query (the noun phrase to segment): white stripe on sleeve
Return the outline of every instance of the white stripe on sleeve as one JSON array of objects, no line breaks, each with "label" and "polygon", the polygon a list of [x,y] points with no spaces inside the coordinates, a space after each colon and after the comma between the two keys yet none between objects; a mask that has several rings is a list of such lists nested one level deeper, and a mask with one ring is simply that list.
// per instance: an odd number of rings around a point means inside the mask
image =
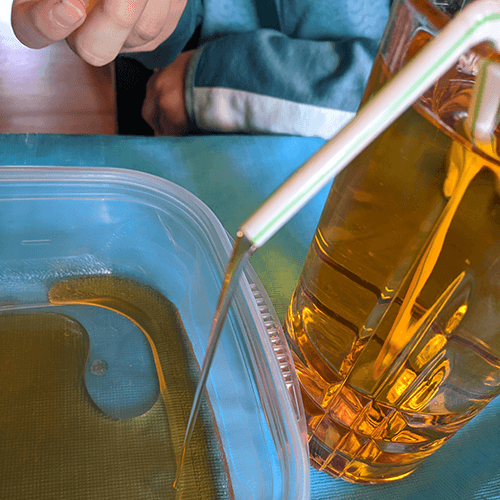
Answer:
[{"label": "white stripe on sleeve", "polygon": [[266,133],[320,137],[326,139],[330,139],[354,117],[354,112],[333,109],[314,105],[298,103],[284,99],[249,92],[226,88],[200,87],[194,87],[194,118],[198,127],[203,130],[225,132]]}]

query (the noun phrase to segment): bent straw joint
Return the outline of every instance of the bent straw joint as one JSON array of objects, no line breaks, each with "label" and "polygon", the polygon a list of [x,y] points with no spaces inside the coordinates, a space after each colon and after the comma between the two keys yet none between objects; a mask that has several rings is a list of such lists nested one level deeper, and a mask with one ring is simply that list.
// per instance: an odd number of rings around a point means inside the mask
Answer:
[{"label": "bent straw joint", "polygon": [[389,82],[357,115],[343,130],[323,146],[268,198],[239,229],[257,247],[261,246],[271,237],[323,187],[408,108],[412,105],[414,101],[454,64],[460,55],[481,42],[489,40],[500,50],[500,2],[493,0],[480,0],[468,6],[460,13],[421,51],[419,55]]}]

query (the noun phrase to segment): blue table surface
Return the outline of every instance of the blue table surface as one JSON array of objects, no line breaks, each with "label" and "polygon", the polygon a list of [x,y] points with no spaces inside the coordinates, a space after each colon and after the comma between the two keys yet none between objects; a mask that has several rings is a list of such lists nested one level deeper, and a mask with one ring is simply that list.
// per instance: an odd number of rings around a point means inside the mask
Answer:
[{"label": "blue table surface", "polygon": [[[94,135],[90,136],[23,134],[2,134],[0,138],[0,166],[55,166],[114,167],[138,170],[165,178],[182,186],[196,195],[210,207],[230,233],[234,235],[239,226],[266,197],[316,150],[324,143],[322,139],[273,136],[200,136],[180,138],[116,136]],[[311,468],[311,496],[313,500],[446,499],[500,499],[500,420],[495,417],[500,411],[500,399],[496,399],[411,475],[397,482],[371,486],[355,485],[328,476]],[[252,257],[252,264],[261,278],[280,318],[284,318],[289,299],[296,283],[310,242],[328,191],[328,185],[274,237]]]}]

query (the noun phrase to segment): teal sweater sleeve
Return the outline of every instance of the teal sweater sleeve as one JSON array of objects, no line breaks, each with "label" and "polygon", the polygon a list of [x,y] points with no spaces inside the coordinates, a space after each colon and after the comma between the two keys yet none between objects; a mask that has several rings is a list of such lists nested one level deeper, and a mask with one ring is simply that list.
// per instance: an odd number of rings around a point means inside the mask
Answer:
[{"label": "teal sweater sleeve", "polygon": [[[201,23],[201,45],[191,62],[186,83],[186,99],[189,118],[194,128],[204,131],[290,134],[330,138],[349,121],[357,110],[387,19],[390,7],[389,0],[262,0],[206,0],[202,3],[191,0],[186,10],[190,9],[190,13],[180,24]],[[157,50],[156,59],[160,61],[159,52],[163,51],[164,57],[172,47],[172,37]],[[147,57],[154,58],[156,54],[150,53]],[[181,34],[190,30],[180,29]]]}]

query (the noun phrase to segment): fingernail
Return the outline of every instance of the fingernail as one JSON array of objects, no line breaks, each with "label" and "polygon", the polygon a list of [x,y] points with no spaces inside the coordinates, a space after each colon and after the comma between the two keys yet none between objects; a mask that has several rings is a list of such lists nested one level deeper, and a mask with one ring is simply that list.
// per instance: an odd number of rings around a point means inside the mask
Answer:
[{"label": "fingernail", "polygon": [[52,11],[52,16],[54,21],[61,27],[66,28],[74,25],[78,22],[83,18],[85,14],[70,2],[67,0],[59,0],[55,6]]}]

